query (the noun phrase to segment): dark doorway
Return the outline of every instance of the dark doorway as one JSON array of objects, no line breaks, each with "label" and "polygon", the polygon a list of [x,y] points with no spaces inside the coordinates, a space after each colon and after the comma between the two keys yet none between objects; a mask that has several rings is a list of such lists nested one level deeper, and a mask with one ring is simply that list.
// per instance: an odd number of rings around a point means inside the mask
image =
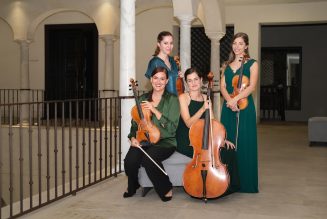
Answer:
[{"label": "dark doorway", "polygon": [[[57,100],[80,99],[85,99],[97,97],[98,83],[98,32],[95,24],[62,24],[58,25],[45,25],[45,100]],[[50,117],[53,117],[53,110],[50,109]],[[60,116],[62,110],[58,110],[58,116]]]},{"label": "dark doorway", "polygon": [[260,87],[261,119],[278,120],[285,120],[285,110],[301,110],[301,73],[302,47],[263,47],[261,50],[261,81]]}]

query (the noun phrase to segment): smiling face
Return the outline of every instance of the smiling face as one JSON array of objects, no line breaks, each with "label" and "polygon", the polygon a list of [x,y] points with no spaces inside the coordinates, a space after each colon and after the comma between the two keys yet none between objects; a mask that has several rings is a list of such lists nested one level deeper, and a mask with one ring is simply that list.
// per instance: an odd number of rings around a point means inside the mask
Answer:
[{"label": "smiling face", "polygon": [[160,71],[158,72],[152,76],[150,80],[151,80],[151,83],[154,91],[159,91],[159,92],[164,90],[167,83],[168,83],[168,79],[166,73],[162,71]]},{"label": "smiling face", "polygon": [[160,52],[164,54],[165,55],[170,55],[172,51],[173,47],[173,37],[168,35],[169,36],[164,36],[161,41],[157,43],[158,46],[160,50]]},{"label": "smiling face", "polygon": [[241,37],[236,38],[233,42],[232,47],[233,51],[236,56],[241,56],[246,53],[245,52],[245,51],[248,47],[245,42],[243,38]]},{"label": "smiling face", "polygon": [[194,72],[192,73],[188,75],[187,74],[186,82],[190,91],[196,91],[201,89],[202,80],[196,72]]}]

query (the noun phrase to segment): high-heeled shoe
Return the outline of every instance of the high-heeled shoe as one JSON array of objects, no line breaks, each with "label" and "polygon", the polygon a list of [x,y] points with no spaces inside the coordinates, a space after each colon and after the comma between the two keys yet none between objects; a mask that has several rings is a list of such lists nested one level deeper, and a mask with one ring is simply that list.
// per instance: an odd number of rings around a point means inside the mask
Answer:
[{"label": "high-heeled shoe", "polygon": [[137,192],[135,191],[131,192],[129,191],[125,192],[123,194],[124,199],[125,198],[131,197]]},{"label": "high-heeled shoe", "polygon": [[172,198],[172,196],[162,196],[164,197],[160,197],[163,202],[166,202],[171,200]]},{"label": "high-heeled shoe", "polygon": [[128,188],[127,191],[123,193],[123,197],[125,198],[132,197],[136,192],[139,187],[140,189],[140,187],[139,183],[136,187],[136,189],[132,191],[128,191],[130,190]]}]

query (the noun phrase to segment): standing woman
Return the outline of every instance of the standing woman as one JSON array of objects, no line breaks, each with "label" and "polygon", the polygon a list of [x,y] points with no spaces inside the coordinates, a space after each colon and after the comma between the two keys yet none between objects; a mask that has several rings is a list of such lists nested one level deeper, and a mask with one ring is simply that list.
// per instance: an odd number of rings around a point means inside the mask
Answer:
[{"label": "standing woman", "polygon": [[[258,193],[258,170],[257,147],[257,138],[256,113],[252,93],[256,88],[258,77],[258,65],[256,60],[249,58],[249,53],[248,51],[249,41],[247,33],[238,33],[234,35],[232,42],[232,50],[229,59],[223,66],[223,74],[221,80],[221,92],[225,100],[222,108],[221,123],[225,126],[227,133],[227,139],[235,144],[237,153],[238,166],[240,179],[240,192],[253,193]],[[249,86],[243,90],[237,95],[234,97],[229,96],[233,91],[233,87],[232,83],[233,77],[240,74],[241,62],[243,57],[246,57],[243,68],[243,75],[249,78]],[[239,99],[248,98],[248,105],[244,110],[239,110],[237,103]],[[239,112],[239,121],[237,126],[237,112]]]},{"label": "standing woman", "polygon": [[[192,125],[200,119],[204,119],[205,115],[205,111],[209,108],[211,104],[207,100],[207,94],[202,94],[201,90],[203,77],[196,68],[190,68],[185,71],[184,77],[189,91],[180,95],[179,94],[179,99],[181,114],[178,126],[176,133],[177,147],[177,151],[193,159],[193,148],[190,144],[189,134],[189,130]],[[224,164],[227,164],[228,171],[230,176],[230,184],[228,189],[224,195],[237,191],[239,188],[239,180],[237,168],[237,164],[235,152],[234,150],[235,146],[229,141],[225,141],[225,147],[220,149],[220,156]]]},{"label": "standing woman", "polygon": [[[160,130],[160,138],[158,142],[149,146],[142,147],[152,159],[163,169],[162,161],[166,159],[172,155],[176,149],[176,138],[175,138],[180,112],[178,98],[164,90],[168,82],[168,75],[166,69],[163,67],[156,67],[153,71],[150,79],[153,90],[140,96],[139,100],[144,108],[151,111],[152,115],[152,123]],[[130,139],[131,145],[124,161],[125,172],[128,178],[128,186],[127,190],[123,195],[125,198],[133,196],[140,186],[138,182],[138,172],[141,165],[145,168],[147,174],[162,201],[169,201],[172,197],[172,184],[167,176],[138,148],[141,143],[136,138],[136,133],[138,129],[137,123],[133,120],[128,138]]]},{"label": "standing woman", "polygon": [[172,56],[169,55],[171,54],[173,47],[173,36],[170,32],[166,31],[163,31],[158,34],[157,39],[157,45],[154,55],[153,53],[153,58],[149,61],[147,70],[145,74],[145,76],[149,79],[150,79],[153,69],[159,66],[166,68],[166,69],[168,73],[168,79],[169,79],[168,83],[166,87],[166,90],[171,93],[177,95],[176,82],[177,78],[180,73],[178,71],[178,67]]}]

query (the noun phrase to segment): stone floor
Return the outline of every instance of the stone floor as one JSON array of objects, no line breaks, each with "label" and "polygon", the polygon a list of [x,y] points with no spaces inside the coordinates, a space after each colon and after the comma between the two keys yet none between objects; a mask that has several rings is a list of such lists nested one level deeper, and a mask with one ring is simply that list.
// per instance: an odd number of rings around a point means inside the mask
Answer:
[{"label": "stone floor", "polygon": [[163,203],[152,189],[145,197],[141,197],[140,190],[133,198],[123,199],[122,195],[126,188],[127,178],[122,174],[115,178],[106,181],[80,192],[75,196],[68,197],[20,218],[41,219],[75,219],[132,218],[136,219],[159,218],[215,218],[226,219],[230,218],[237,219],[281,219],[292,218],[296,219],[327,218],[327,146],[308,147],[307,124],[295,123],[285,123],[267,124],[263,123],[258,126],[259,176],[259,194],[244,194],[238,193],[216,200],[211,200],[206,203],[200,200],[191,198],[180,188],[174,188],[174,196],[171,202]]}]

